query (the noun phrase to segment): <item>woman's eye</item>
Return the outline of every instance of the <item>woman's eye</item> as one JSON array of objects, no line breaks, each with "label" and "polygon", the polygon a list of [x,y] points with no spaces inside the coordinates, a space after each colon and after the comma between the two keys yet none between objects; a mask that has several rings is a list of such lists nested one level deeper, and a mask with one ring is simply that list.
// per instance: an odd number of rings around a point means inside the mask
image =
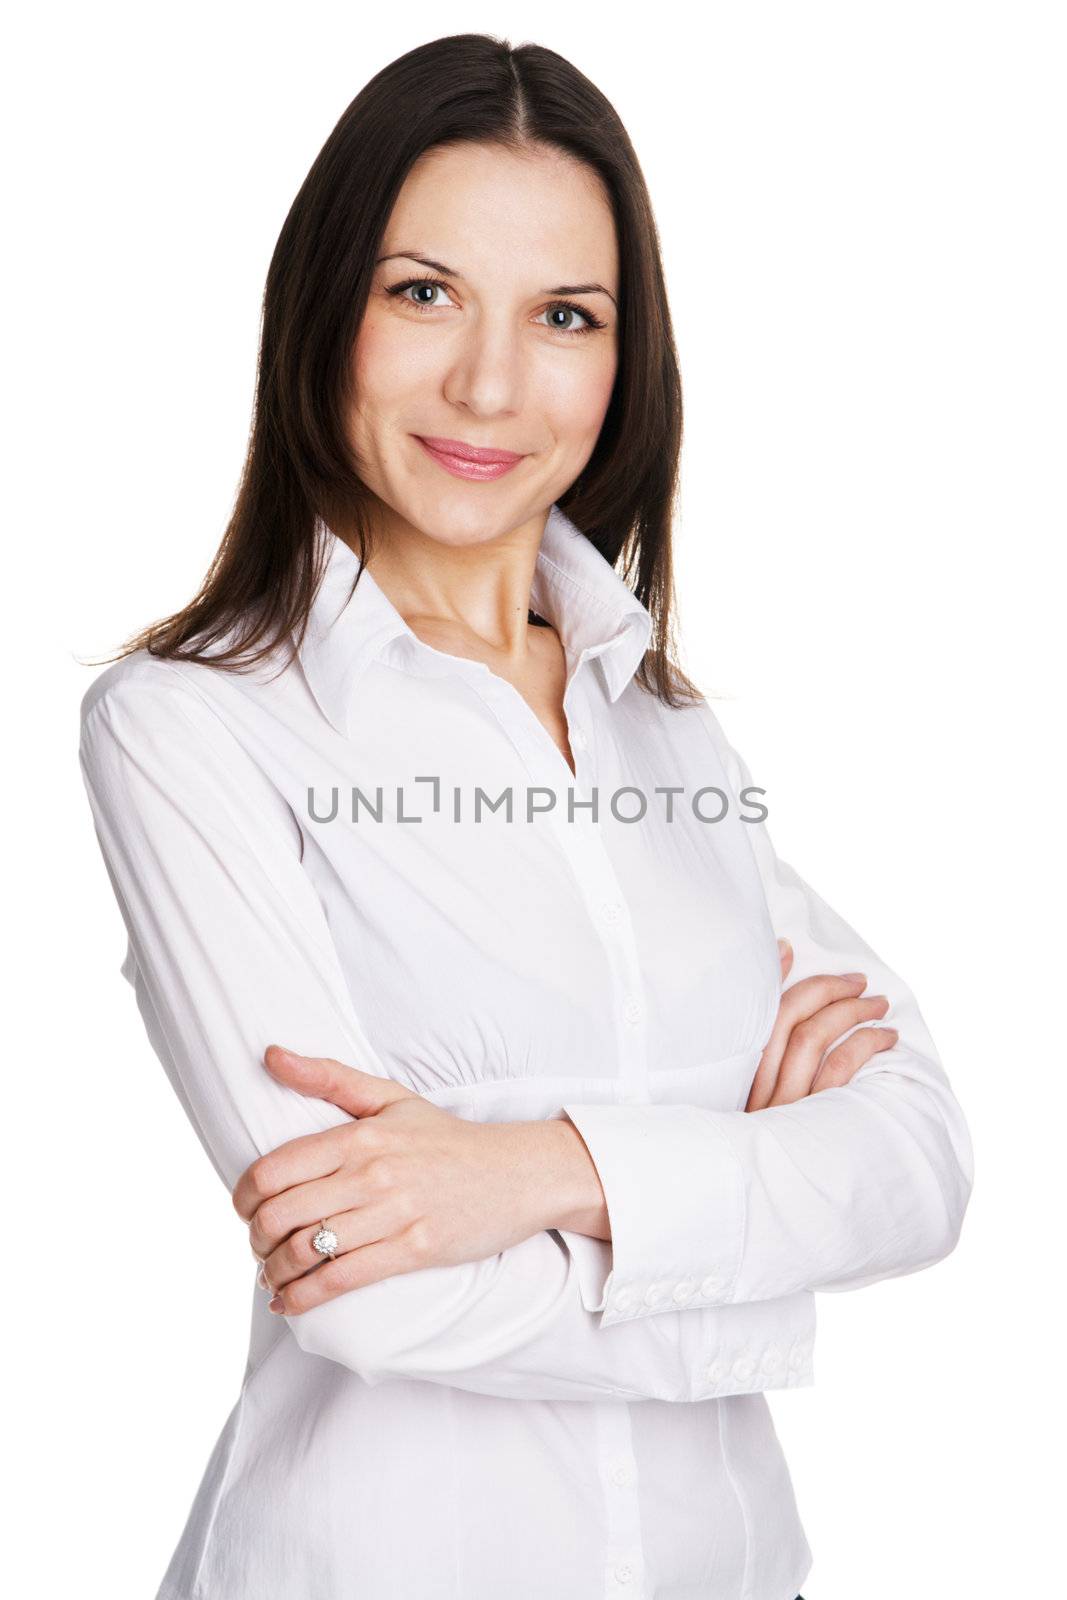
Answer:
[{"label": "woman's eye", "polygon": [[[583,333],[598,325],[590,314],[568,304],[558,303],[548,307],[543,315],[549,318],[547,326],[563,333]],[[575,326],[573,320],[576,317],[581,319],[582,326]]]},{"label": "woman's eye", "polygon": [[408,301],[418,309],[434,309],[443,302],[433,299],[434,294],[438,291],[445,293],[445,285],[432,280],[420,280],[400,285],[391,292],[408,298],[408,291],[416,291],[416,298]]}]

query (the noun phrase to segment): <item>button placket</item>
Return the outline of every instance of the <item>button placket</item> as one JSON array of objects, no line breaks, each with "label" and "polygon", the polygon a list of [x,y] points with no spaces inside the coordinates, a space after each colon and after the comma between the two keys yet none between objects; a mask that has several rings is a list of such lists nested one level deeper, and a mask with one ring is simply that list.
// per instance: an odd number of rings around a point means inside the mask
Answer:
[{"label": "button placket", "polygon": [[[620,1102],[646,1102],[649,1097],[644,983],[636,945],[618,878],[603,840],[600,822],[592,823],[588,808],[576,808],[571,822],[566,802],[567,788],[574,788],[576,800],[591,800],[587,768],[578,753],[588,746],[580,721],[572,723],[568,709],[576,681],[588,670],[584,652],[566,688],[564,706],[577,772],[572,775],[556,745],[523,698],[504,680],[480,679],[475,685],[494,711],[534,782],[547,786],[557,795],[557,806],[545,815],[567,860],[609,964],[615,995],[615,1038],[619,1064],[616,1092]],[[643,1600],[644,1561],[636,1480],[619,1483],[612,1474],[634,1451],[629,1405],[602,1407],[598,1423],[601,1481],[606,1504],[609,1537],[605,1560],[606,1592]],[[619,1288],[611,1294],[610,1303],[617,1312],[633,1315],[645,1285]],[[561,781],[560,765],[566,770],[566,779]]]},{"label": "button placket", "polygon": [[623,1009],[623,1015],[628,1024],[634,1025],[639,1024],[643,1016],[643,1008],[641,1003],[636,997],[631,997],[625,1003]]},{"label": "button placket", "polygon": [[[648,1100],[648,1075],[644,984],[636,944],[619,881],[602,836],[602,822],[592,822],[588,810],[576,809],[573,822],[558,807],[549,814],[608,958],[616,995],[616,1035],[620,1066],[618,1082],[620,1100],[641,1103]],[[538,782],[551,781],[533,747],[509,723],[509,732]],[[580,695],[578,685],[589,668],[584,652],[568,685],[564,702]],[[579,799],[589,799],[588,784],[571,782]],[[581,729],[586,712],[574,727]]]},{"label": "button placket", "polygon": [[642,1544],[637,1465],[634,1450],[629,1405],[598,1408],[597,1433],[601,1484],[604,1501],[607,1541],[604,1553],[605,1591],[644,1600],[643,1581],[644,1559]]}]

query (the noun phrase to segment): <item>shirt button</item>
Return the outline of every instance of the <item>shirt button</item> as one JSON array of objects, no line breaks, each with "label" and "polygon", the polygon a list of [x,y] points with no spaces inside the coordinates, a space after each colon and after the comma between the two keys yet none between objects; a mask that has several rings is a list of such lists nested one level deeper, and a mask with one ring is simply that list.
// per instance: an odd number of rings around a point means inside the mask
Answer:
[{"label": "shirt button", "polygon": [[610,924],[617,923],[621,915],[621,908],[617,902],[611,901],[603,903],[602,910],[602,914],[606,922]]},{"label": "shirt button", "polygon": [[645,1293],[644,1298],[645,1303],[650,1306],[657,1304],[661,1297],[661,1292],[658,1286],[653,1285],[648,1288]]},{"label": "shirt button", "polygon": [[755,1371],[756,1365],[752,1359],[742,1355],[735,1360],[733,1370],[736,1377],[743,1381],[751,1377]]},{"label": "shirt button", "polygon": [[627,1563],[619,1563],[615,1568],[615,1577],[620,1584],[627,1584],[632,1580],[633,1574],[633,1569],[631,1565]]},{"label": "shirt button", "polygon": [[725,1375],[727,1368],[726,1362],[721,1359],[716,1359],[709,1364],[706,1369],[706,1376],[709,1381],[713,1383],[719,1382]]},{"label": "shirt button", "polygon": [[635,1024],[640,1021],[643,1014],[641,1002],[635,999],[630,999],[626,1003],[623,1009],[623,1015],[628,1023]]},{"label": "shirt button", "polygon": [[628,1467],[620,1464],[613,1469],[611,1474],[612,1480],[616,1485],[621,1486],[628,1485],[631,1481],[631,1473]]},{"label": "shirt button", "polygon": [[693,1291],[691,1286],[683,1280],[674,1288],[672,1297],[675,1303],[683,1304],[690,1299]]},{"label": "shirt button", "polygon": [[711,1275],[704,1279],[701,1285],[701,1294],[706,1297],[710,1297],[719,1291],[723,1285],[723,1280],[717,1276]]},{"label": "shirt button", "polygon": [[781,1362],[781,1356],[776,1346],[771,1345],[764,1354],[761,1362],[762,1370],[768,1373],[774,1372],[779,1366]]},{"label": "shirt button", "polygon": [[805,1348],[799,1345],[794,1345],[789,1352],[788,1363],[791,1370],[798,1371],[803,1366],[805,1358]]},{"label": "shirt button", "polygon": [[631,1303],[631,1296],[629,1291],[625,1289],[621,1289],[613,1296],[613,1306],[620,1311],[628,1309]]}]

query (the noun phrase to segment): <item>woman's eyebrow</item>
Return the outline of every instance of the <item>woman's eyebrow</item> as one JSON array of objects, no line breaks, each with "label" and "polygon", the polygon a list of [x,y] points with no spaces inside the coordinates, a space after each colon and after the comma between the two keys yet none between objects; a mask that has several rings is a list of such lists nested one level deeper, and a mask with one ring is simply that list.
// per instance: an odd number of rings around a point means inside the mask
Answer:
[{"label": "woman's eyebrow", "polygon": [[[413,252],[398,252],[378,258],[376,265],[395,259],[409,259],[449,277],[463,277],[462,273],[437,261]],[[573,295],[599,293],[606,295],[615,304],[615,297],[602,285],[596,282],[578,285],[562,285],[540,291],[552,295]]]}]

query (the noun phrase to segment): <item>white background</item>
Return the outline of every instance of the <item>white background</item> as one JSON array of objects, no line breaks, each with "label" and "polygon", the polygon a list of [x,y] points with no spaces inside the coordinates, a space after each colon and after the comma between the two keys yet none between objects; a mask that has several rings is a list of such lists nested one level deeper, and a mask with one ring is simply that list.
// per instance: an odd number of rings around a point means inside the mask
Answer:
[{"label": "white background", "polygon": [[8,1592],[29,1596],[152,1596],[243,1373],[248,1313],[248,1236],[179,1110],[118,970],[126,943],[95,841],[76,763],[77,706],[100,656],[191,597],[224,531],[247,441],[263,280],[278,229],[307,168],[348,102],[385,62],[425,39],[467,30],[547,44],[570,57],[613,100],[638,149],[658,217],[685,383],[684,497],[677,538],[684,657],[764,788],[776,847],[913,986],[970,1122],[978,1160],[975,1192],[957,1252],[932,1270],[817,1302],[816,1387],[771,1397],[815,1559],[805,1600],[967,1600],[1044,1594],[1062,1585],[1062,1229],[1062,652],[1067,248],[1064,230],[1064,8],[1029,3],[776,4],[649,8],[446,4],[428,8],[219,4],[36,6],[14,30],[5,74],[7,563],[9,880],[8,1049],[6,1332],[14,1339]]}]

